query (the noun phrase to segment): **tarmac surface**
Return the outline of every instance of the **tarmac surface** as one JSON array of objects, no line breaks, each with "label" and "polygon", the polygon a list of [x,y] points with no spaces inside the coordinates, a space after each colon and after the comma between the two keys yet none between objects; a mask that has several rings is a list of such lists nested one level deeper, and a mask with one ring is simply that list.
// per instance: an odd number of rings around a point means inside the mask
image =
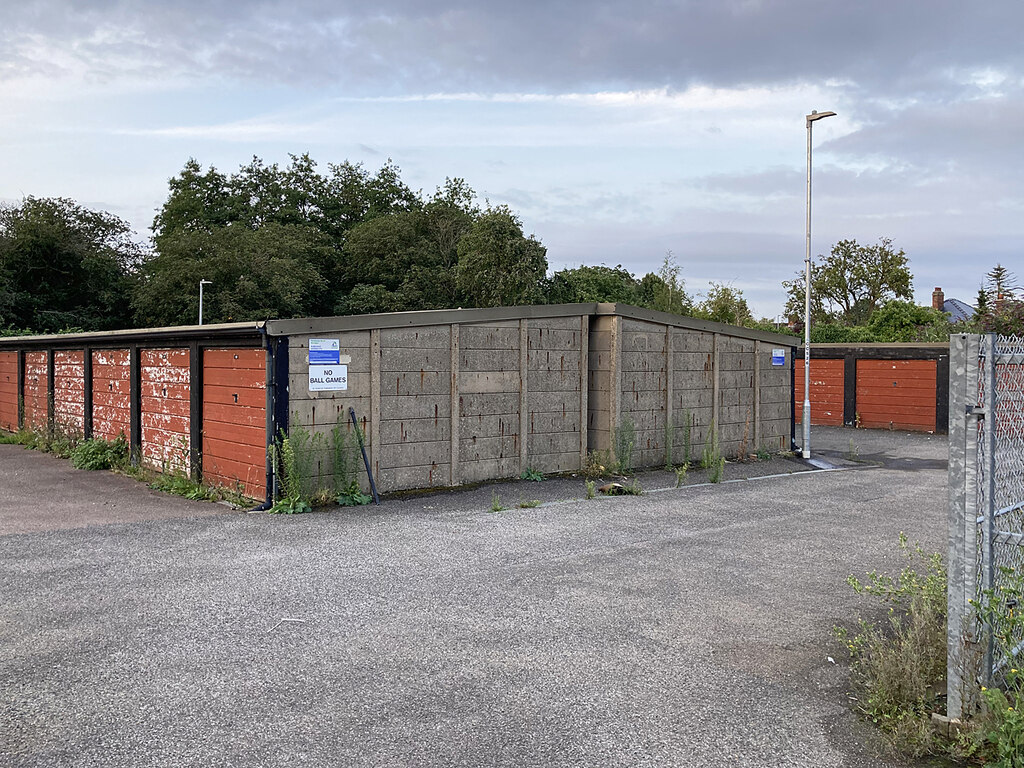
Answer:
[{"label": "tarmac surface", "polygon": [[[930,551],[945,549],[946,437],[815,427],[815,455],[843,469],[814,472],[792,459],[726,467],[726,483],[708,486],[695,471],[678,490],[668,472],[644,475],[645,495],[581,500],[583,479],[504,483],[461,492],[388,500],[380,506],[288,517],[254,514],[154,493],[127,477],[76,471],[63,461],[0,444],[0,765],[27,766],[888,766],[872,731],[849,710],[843,648],[833,637],[833,625],[851,626],[867,605],[844,583],[848,574],[901,567],[896,542],[902,530]],[[496,493],[508,505],[541,499],[542,506],[489,511]]]}]

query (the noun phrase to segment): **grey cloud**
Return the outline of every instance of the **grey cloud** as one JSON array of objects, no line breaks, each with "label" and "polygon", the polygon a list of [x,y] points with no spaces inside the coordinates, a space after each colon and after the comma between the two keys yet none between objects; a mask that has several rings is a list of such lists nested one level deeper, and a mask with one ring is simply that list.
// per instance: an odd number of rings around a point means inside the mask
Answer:
[{"label": "grey cloud", "polygon": [[720,0],[716,2],[522,2],[502,4],[399,0],[371,3],[308,1],[250,4],[230,2],[125,3],[52,1],[9,8],[0,37],[0,65],[6,73],[48,65],[26,42],[38,35],[102,77],[116,76],[101,63],[113,49],[146,73],[162,72],[164,76],[216,76],[317,85],[330,84],[350,93],[523,90],[547,92],[661,86],[683,88],[695,82],[719,85],[845,79],[875,95],[956,92],[962,87],[943,74],[953,70],[987,67],[1020,69],[1022,56],[1018,33],[1024,22],[1024,6],[1015,1],[965,4],[959,0],[936,0],[926,4],[873,0],[857,3],[824,3],[819,0]]}]

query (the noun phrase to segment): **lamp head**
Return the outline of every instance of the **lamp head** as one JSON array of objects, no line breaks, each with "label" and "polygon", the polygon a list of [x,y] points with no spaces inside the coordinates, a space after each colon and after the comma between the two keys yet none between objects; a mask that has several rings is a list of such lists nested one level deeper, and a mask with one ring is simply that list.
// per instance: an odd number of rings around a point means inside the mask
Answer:
[{"label": "lamp head", "polygon": [[812,110],[811,114],[806,116],[806,121],[809,125],[811,122],[836,115],[835,111],[817,112],[816,110]]}]

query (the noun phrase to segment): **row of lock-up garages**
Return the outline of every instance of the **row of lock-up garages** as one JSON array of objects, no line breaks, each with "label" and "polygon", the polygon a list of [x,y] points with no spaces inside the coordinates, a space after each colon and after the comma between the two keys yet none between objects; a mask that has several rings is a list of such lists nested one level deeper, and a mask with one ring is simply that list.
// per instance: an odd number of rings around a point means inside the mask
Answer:
[{"label": "row of lock-up garages", "polygon": [[[813,344],[811,350],[810,381],[811,425],[838,425],[942,433],[947,433],[949,418],[949,342],[942,343],[866,344]],[[796,422],[801,422],[804,393],[803,350],[797,351],[797,370],[794,393]]]},{"label": "row of lock-up garages", "polygon": [[[715,430],[724,455],[792,447],[795,338],[614,304],[565,305],[429,311],[0,339],[0,428],[59,431],[73,436],[127,439],[134,461],[162,471],[181,471],[259,499],[271,497],[275,471],[267,446],[299,425],[310,433],[351,430],[350,410],[365,436],[369,463],[381,492],[454,486],[516,476],[527,468],[547,474],[582,471],[593,452],[610,458],[625,434],[631,438],[634,466],[652,466],[699,456]],[[322,475],[328,457],[320,456],[309,471]]]}]

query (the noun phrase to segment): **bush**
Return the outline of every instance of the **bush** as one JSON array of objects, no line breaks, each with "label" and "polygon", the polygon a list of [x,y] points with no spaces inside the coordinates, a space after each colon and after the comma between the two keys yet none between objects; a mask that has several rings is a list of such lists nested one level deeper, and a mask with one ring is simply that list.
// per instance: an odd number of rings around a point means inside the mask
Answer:
[{"label": "bush", "polygon": [[898,751],[915,757],[935,751],[937,743],[930,725],[931,713],[940,709],[940,695],[945,693],[946,651],[946,572],[940,554],[926,555],[919,546],[909,547],[906,535],[900,534],[899,544],[907,564],[896,579],[871,571],[865,584],[852,575],[847,581],[858,593],[875,597],[890,609],[883,622],[860,621],[857,632],[851,636],[846,630],[837,628],[837,636],[845,642],[851,658],[851,675],[857,709],[884,732]]},{"label": "bush", "polygon": [[95,438],[84,441],[71,450],[70,459],[73,466],[78,469],[87,470],[99,470],[122,469],[127,466],[129,455],[128,445],[122,433],[115,441],[111,442]]}]

